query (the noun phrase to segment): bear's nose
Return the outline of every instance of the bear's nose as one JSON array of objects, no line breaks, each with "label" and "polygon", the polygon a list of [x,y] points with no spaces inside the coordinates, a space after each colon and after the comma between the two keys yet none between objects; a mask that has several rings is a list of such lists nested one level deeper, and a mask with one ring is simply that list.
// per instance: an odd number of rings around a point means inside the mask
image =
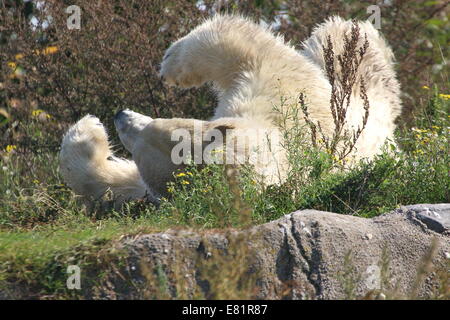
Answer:
[{"label": "bear's nose", "polygon": [[124,110],[121,110],[119,111],[115,114],[114,119],[115,120],[119,119],[124,113]]},{"label": "bear's nose", "polygon": [[115,126],[118,131],[124,131],[130,129],[130,125],[132,125],[131,121],[133,120],[132,118],[132,114],[131,110],[127,109],[125,109],[117,112],[114,117],[114,122]]}]

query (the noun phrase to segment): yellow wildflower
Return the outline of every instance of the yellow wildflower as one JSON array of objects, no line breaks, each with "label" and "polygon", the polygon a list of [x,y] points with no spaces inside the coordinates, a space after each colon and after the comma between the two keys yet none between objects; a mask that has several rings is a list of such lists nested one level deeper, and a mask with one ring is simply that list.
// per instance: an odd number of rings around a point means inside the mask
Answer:
[{"label": "yellow wildflower", "polygon": [[12,152],[12,151],[17,149],[17,146],[15,145],[7,145],[6,148],[6,152],[8,153]]},{"label": "yellow wildflower", "polygon": [[209,187],[203,189],[202,191],[203,193],[207,193],[211,191],[212,191],[212,190],[211,186],[207,186]]},{"label": "yellow wildflower", "polygon": [[34,50],[34,53],[38,55],[43,54],[43,55],[47,55],[55,53],[58,51],[58,47],[54,46],[51,46],[47,47],[41,51],[39,50]]},{"label": "yellow wildflower", "polygon": [[33,181],[34,184],[39,184],[40,183],[39,180],[35,179]]},{"label": "yellow wildflower", "polygon": [[44,112],[43,110],[39,109],[35,110],[32,111],[32,116],[37,117],[42,113]]},{"label": "yellow wildflower", "polygon": [[48,47],[43,50],[43,54],[46,55],[56,53],[58,51],[58,47],[54,46],[50,46]]},{"label": "yellow wildflower", "polygon": [[17,66],[18,65],[14,62],[8,62],[7,64],[12,70],[16,70]]},{"label": "yellow wildflower", "polygon": [[450,98],[450,94],[439,94],[440,97],[445,100],[449,100]]},{"label": "yellow wildflower", "polygon": [[422,133],[427,133],[428,131],[429,130],[425,129],[412,128],[411,130],[415,132],[418,132],[419,134]]},{"label": "yellow wildflower", "polygon": [[38,118],[38,116],[41,120],[44,119],[40,116],[42,116],[48,119],[51,119],[51,115],[46,113],[45,111],[40,109],[37,109],[32,111],[32,116]]},{"label": "yellow wildflower", "polygon": [[190,184],[189,181],[183,180],[182,179],[181,184],[186,185]]},{"label": "yellow wildflower", "polygon": [[170,187],[166,190],[170,193],[176,192],[174,191],[176,190],[172,187]]},{"label": "yellow wildflower", "polygon": [[431,89],[427,86],[425,85],[421,87],[423,88],[421,89],[425,89],[427,90]]},{"label": "yellow wildflower", "polygon": [[15,57],[16,60],[19,60],[23,58],[25,56],[22,54],[16,54]]},{"label": "yellow wildflower", "polygon": [[177,174],[176,177],[182,177],[186,176],[186,174],[182,172],[182,173]]}]

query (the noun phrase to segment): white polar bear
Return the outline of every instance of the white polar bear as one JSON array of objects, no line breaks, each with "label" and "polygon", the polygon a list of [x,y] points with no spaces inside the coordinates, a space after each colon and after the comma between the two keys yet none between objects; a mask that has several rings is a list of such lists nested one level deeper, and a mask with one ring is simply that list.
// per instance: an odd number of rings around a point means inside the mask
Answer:
[{"label": "white polar bear", "polygon": [[[283,98],[287,104],[297,105],[300,91],[306,96],[310,118],[314,121],[318,121],[326,134],[331,134],[335,128],[330,109],[331,86],[326,76],[323,49],[329,35],[336,55],[342,54],[345,34],[350,34],[352,22],[333,17],[316,27],[310,38],[303,42],[301,51],[297,51],[279,36],[275,36],[269,29],[240,16],[218,15],[203,23],[188,34],[171,45],[164,56],[160,74],[167,83],[185,88],[211,83],[219,99],[213,118],[208,121],[189,119],[154,119],[126,110],[118,113],[115,118],[115,124],[121,140],[127,149],[132,153],[134,162],[114,157],[111,152],[105,130],[96,117],[88,116],[82,119],[68,131],[63,140],[60,158],[60,168],[65,180],[77,193],[89,197],[100,197],[108,188],[115,194],[119,203],[127,199],[140,198],[146,195],[155,200],[166,193],[166,183],[172,179],[174,171],[182,166],[173,161],[173,151],[179,142],[173,140],[173,133],[180,130],[187,132],[193,137],[190,141],[193,149],[206,150],[205,137],[216,131],[225,134],[226,141],[233,141],[239,138],[238,130],[250,128],[264,133],[256,138],[246,138],[248,144],[243,147],[233,145],[244,153],[253,148],[270,145],[271,160],[263,162],[247,157],[247,161],[254,165],[256,172],[262,176],[264,184],[282,183],[286,177],[287,167],[285,150],[264,139],[264,135],[269,132],[279,138],[280,134],[277,123],[282,115],[273,109]],[[393,53],[381,36],[369,22],[358,22],[361,35],[366,34],[369,45],[358,70],[358,76],[365,79],[367,95],[370,102],[370,112],[365,129],[356,144],[353,156],[357,158],[370,158],[378,152],[387,138],[393,138],[394,120],[401,112],[400,87],[394,71]],[[360,126],[364,113],[363,103],[359,93],[354,92],[347,113],[346,125],[351,131]]]}]

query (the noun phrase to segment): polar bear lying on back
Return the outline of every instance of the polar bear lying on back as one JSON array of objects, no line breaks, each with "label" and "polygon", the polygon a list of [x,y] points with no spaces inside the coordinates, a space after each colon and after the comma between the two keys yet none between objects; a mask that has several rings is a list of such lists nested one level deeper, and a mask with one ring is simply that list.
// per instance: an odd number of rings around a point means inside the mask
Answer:
[{"label": "polar bear lying on back", "polygon": [[[244,157],[262,177],[264,185],[282,183],[286,177],[287,167],[285,151],[279,144],[274,144],[263,137],[270,133],[271,137],[280,138],[276,124],[281,114],[273,110],[283,97],[288,103],[296,106],[300,92],[305,94],[311,119],[319,121],[325,133],[331,133],[334,129],[330,106],[331,87],[324,70],[323,47],[330,35],[335,55],[342,54],[344,34],[349,34],[352,23],[335,16],[315,28],[310,38],[303,42],[300,52],[285,43],[282,37],[276,36],[268,29],[239,16],[217,15],[196,28],[187,35],[172,44],[165,54],[161,67],[161,75],[167,83],[184,88],[197,87],[210,82],[218,96],[218,103],[213,118],[208,121],[176,118],[172,119],[155,119],[127,110],[118,113],[115,117],[115,124],[123,145],[133,154],[133,161],[117,158],[112,153],[104,127],[96,117],[88,115],[70,128],[64,137],[60,157],[60,168],[66,182],[76,193],[88,197],[99,198],[108,190],[112,191],[118,203],[127,200],[146,196],[155,201],[166,193],[166,183],[172,179],[174,171],[184,165],[174,160],[174,150],[179,143],[173,132],[188,133],[190,137],[189,143],[193,150],[205,151],[212,136],[223,135],[221,142],[236,140],[241,129],[253,129],[259,133],[256,137],[247,137],[245,146],[233,146],[243,152],[269,146],[270,160],[261,162],[249,156]],[[400,89],[394,70],[393,53],[381,36],[369,22],[358,22],[361,35],[367,34],[369,47],[358,70],[360,76],[365,78],[367,94],[370,104],[370,114],[364,131],[357,142],[353,156],[357,158],[371,157],[377,153],[387,138],[392,138],[395,127],[394,120],[401,112]],[[363,102],[356,92],[351,100],[347,115],[347,128],[354,129],[359,126],[364,115]]]}]

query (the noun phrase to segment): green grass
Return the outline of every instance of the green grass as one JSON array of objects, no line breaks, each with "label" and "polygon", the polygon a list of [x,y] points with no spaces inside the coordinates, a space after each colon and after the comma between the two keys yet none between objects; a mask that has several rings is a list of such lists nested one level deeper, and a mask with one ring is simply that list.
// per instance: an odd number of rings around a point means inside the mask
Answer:
[{"label": "green grass", "polygon": [[[351,170],[342,170],[341,164],[333,160],[333,156],[302,143],[301,139],[289,147],[296,150],[291,153],[292,170],[286,184],[261,189],[250,167],[239,177],[222,166],[213,165],[202,171],[191,165],[184,171],[175,173],[175,182],[167,186],[173,195],[170,199],[164,199],[159,209],[138,201],[126,204],[120,212],[112,210],[100,210],[88,211],[71,191],[65,187],[57,170],[57,152],[41,152],[33,155],[22,154],[20,146],[10,146],[3,153],[0,166],[0,193],[2,197],[0,204],[0,283],[7,287],[8,283],[15,282],[29,286],[36,295],[50,294],[54,297],[69,297],[73,294],[65,290],[65,266],[73,261],[84,266],[97,266],[105,262],[106,256],[117,254],[112,244],[123,236],[160,231],[176,227],[204,229],[212,228],[241,227],[270,221],[296,210],[311,208],[366,217],[372,217],[406,204],[450,202],[449,158],[450,104],[447,96],[441,94],[435,89],[423,92],[429,95],[427,103],[416,117],[413,127],[397,131],[397,141],[402,150],[395,150],[388,141],[385,152],[371,161],[362,162]],[[29,128],[37,136],[45,136],[49,132],[39,132],[45,128],[37,123]]]}]

